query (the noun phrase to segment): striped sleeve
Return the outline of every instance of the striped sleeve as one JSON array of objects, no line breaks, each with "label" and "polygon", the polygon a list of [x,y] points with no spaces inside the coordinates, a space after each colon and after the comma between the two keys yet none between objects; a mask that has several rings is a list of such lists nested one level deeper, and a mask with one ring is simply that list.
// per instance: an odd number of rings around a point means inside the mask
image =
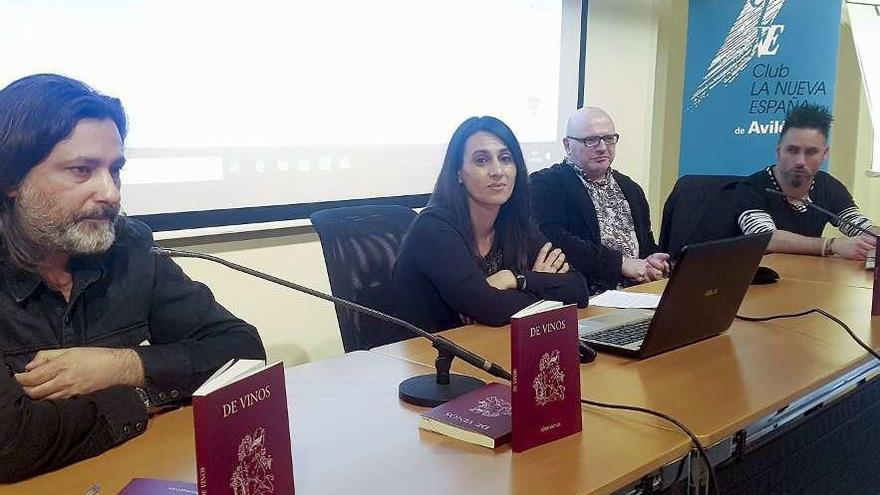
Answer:
[{"label": "striped sleeve", "polygon": [[840,231],[844,234],[851,237],[859,235],[860,233],[853,225],[866,229],[867,229],[873,226],[873,222],[861,213],[856,206],[852,206],[845,209],[838,214],[838,216],[842,221],[837,226]]},{"label": "striped sleeve", "polygon": [[776,230],[776,227],[769,213],[765,211],[752,209],[753,210],[746,210],[738,217],[738,223],[743,233],[747,235],[752,234]]}]

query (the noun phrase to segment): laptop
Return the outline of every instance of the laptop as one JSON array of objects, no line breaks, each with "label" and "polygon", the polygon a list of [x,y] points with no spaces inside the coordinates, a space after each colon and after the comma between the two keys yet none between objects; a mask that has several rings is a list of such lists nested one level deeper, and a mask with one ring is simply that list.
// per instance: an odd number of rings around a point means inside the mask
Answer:
[{"label": "laptop", "polygon": [[579,320],[579,338],[599,350],[632,357],[645,358],[684,346],[719,334],[727,330],[733,321],[772,235],[772,231],[757,234],[688,245],[682,248],[655,312],[636,309],[619,310]]}]

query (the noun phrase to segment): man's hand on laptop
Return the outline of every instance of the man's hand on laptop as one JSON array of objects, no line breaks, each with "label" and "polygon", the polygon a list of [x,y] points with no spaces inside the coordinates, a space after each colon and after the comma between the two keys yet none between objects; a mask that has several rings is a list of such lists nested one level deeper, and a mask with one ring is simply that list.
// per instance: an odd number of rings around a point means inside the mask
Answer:
[{"label": "man's hand on laptop", "polygon": [[623,258],[621,270],[621,274],[626,278],[634,282],[641,283],[663,279],[669,271],[668,258],[668,254],[662,253],[655,253],[644,259]]},{"label": "man's hand on laptop", "polygon": [[668,260],[670,256],[666,253],[658,253],[660,252],[649,255],[646,259],[648,266],[646,274],[651,281],[659,280],[665,277],[669,274],[670,269]]},{"label": "man's hand on laptop", "polygon": [[631,281],[641,283],[648,281],[647,275],[648,265],[647,260],[628,258],[624,257],[622,261],[621,272],[622,276]]}]

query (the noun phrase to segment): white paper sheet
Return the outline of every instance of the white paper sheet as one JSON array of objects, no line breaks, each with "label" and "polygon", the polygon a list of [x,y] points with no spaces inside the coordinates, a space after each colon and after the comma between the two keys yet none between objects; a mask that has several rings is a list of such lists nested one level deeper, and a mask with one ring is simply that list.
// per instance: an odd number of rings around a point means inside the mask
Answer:
[{"label": "white paper sheet", "polygon": [[591,306],[620,308],[630,308],[657,309],[661,295],[657,294],[638,293],[610,290],[591,298],[589,302]]}]

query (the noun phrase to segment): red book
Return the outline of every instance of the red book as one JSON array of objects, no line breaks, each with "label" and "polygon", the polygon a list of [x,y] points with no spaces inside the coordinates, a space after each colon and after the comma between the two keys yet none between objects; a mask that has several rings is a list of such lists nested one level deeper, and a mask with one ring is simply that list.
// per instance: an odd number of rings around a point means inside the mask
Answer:
[{"label": "red book", "polygon": [[291,447],[283,365],[279,362],[269,366],[258,360],[233,360],[220,369],[193,394],[193,407],[198,495],[294,495],[294,489]]},{"label": "red book", "polygon": [[512,403],[513,407],[512,426],[512,447],[515,452],[521,452],[581,431],[582,427],[581,417],[577,311],[574,305],[562,306],[560,302],[540,301],[514,315],[511,320]]},{"label": "red book", "polygon": [[461,440],[490,448],[494,448],[509,441],[511,432],[511,388],[500,383],[490,383],[484,386],[460,396],[430,410],[420,418],[419,428],[440,433]]},{"label": "red book", "polygon": [[198,493],[195,483],[145,478],[134,478],[126,485],[118,495],[195,495]]}]

